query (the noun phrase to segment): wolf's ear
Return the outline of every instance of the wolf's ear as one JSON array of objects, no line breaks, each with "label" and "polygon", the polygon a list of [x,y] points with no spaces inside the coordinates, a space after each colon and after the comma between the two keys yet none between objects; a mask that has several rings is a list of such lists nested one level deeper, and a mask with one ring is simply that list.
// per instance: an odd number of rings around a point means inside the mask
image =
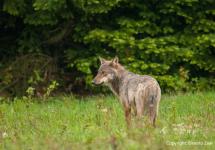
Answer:
[{"label": "wolf's ear", "polygon": [[100,63],[103,64],[107,61],[103,58],[99,57]]},{"label": "wolf's ear", "polygon": [[119,59],[116,55],[115,57],[112,61],[112,63],[118,64],[119,60]]}]

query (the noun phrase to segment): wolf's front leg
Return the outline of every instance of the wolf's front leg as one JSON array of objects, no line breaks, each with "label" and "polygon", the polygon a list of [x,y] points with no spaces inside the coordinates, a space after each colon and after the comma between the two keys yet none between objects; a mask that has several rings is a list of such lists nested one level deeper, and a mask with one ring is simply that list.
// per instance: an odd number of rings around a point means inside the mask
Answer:
[{"label": "wolf's front leg", "polygon": [[127,128],[130,128],[131,124],[131,108],[128,104],[124,104],[124,108],[125,118],[127,124]]}]

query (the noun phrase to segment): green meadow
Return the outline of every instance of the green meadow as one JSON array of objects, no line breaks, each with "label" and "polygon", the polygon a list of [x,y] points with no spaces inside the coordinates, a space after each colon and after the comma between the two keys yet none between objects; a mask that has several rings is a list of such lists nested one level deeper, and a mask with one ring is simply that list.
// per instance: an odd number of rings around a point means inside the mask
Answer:
[{"label": "green meadow", "polygon": [[78,98],[74,96],[63,96],[51,98],[44,100],[36,100],[16,99],[12,102],[1,101],[0,106],[0,141],[1,149],[36,150],[75,149],[79,150],[84,149],[117,149],[121,150],[158,149],[211,149],[215,149],[215,92],[199,92],[197,93],[192,93],[172,95],[164,95],[161,101],[159,115],[156,128],[151,127],[143,118],[142,123],[142,127],[138,126],[135,119],[132,120],[132,127],[128,130],[125,125],[123,110],[117,99],[113,96],[97,96],[82,98]]}]

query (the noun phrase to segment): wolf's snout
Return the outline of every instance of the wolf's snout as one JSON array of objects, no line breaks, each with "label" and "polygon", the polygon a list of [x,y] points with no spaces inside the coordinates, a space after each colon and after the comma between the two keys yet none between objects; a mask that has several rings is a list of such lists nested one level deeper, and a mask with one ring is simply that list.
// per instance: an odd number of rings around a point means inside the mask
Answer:
[{"label": "wolf's snout", "polygon": [[98,82],[98,80],[94,79],[93,79],[91,83],[94,85],[98,85],[102,84],[102,82]]},{"label": "wolf's snout", "polygon": [[98,82],[94,79],[90,82],[94,85],[98,85]]}]

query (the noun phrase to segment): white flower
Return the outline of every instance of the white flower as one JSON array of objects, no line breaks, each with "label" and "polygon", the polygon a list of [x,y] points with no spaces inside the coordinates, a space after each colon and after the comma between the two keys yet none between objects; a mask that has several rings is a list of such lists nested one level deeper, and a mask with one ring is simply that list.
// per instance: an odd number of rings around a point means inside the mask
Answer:
[{"label": "white flower", "polygon": [[108,109],[106,108],[102,109],[101,110],[101,111],[106,113],[107,111],[108,113]]},{"label": "white flower", "polygon": [[2,136],[4,138],[8,137],[8,135],[5,131],[4,133],[3,131]]}]

